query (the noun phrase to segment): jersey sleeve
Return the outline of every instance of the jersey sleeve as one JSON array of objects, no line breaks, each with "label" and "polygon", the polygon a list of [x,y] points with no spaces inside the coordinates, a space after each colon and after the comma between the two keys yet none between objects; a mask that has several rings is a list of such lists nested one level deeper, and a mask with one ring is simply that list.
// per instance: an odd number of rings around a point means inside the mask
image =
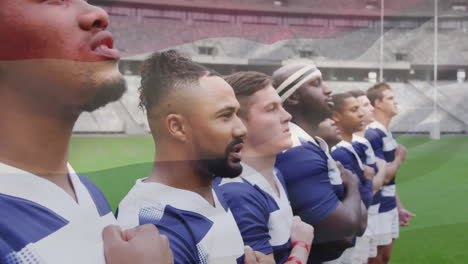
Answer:
[{"label": "jersey sleeve", "polygon": [[362,169],[357,165],[357,161],[352,154],[343,148],[340,147],[335,149],[332,153],[332,157],[336,160],[342,163],[343,167],[351,171],[359,180],[359,190],[361,198],[367,209],[369,207],[372,197],[373,193],[372,186],[372,182],[364,178]]},{"label": "jersey sleeve", "polygon": [[371,180],[367,180],[368,179],[365,180],[359,184],[359,190],[361,197],[361,199],[366,207],[367,208],[369,207],[372,201],[373,197],[373,185]]},{"label": "jersey sleeve", "polygon": [[367,141],[365,145],[366,147],[365,153],[366,157],[366,160],[363,162],[367,165],[370,166],[376,163],[376,157],[373,149],[370,143]]},{"label": "jersey sleeve", "polygon": [[7,260],[8,257],[10,253],[14,251],[11,247],[11,246],[6,243],[2,237],[0,237],[0,263],[8,263]]},{"label": "jersey sleeve", "polygon": [[358,175],[358,173],[359,172],[355,171],[355,166],[353,163],[355,162],[354,157],[351,157],[343,148],[339,147],[332,151],[331,154],[332,158],[336,161],[339,161],[343,166],[345,168],[349,170],[356,175]]},{"label": "jersey sleeve", "polygon": [[206,252],[196,246],[205,236],[213,224],[208,218],[192,212],[180,210],[168,205],[163,210],[163,214],[161,218],[161,208],[150,207],[140,209],[139,216],[139,225],[150,224],[154,224],[158,229],[160,233],[168,237],[170,243],[170,247],[172,251],[175,264],[190,263],[203,263],[202,259],[207,257]]},{"label": "jersey sleeve", "polygon": [[369,142],[370,143],[375,155],[375,157],[385,160],[385,157],[383,149],[383,142],[382,137],[379,132],[375,129],[369,128],[371,129],[366,130],[365,137]]},{"label": "jersey sleeve", "polygon": [[334,211],[338,206],[340,202],[333,189],[328,173],[327,158],[325,154],[318,153],[307,147],[301,146],[296,147],[278,155],[276,166],[281,172],[284,178],[293,210],[295,214],[300,216],[302,220],[310,224],[315,225],[319,223]]},{"label": "jersey sleeve", "polygon": [[261,193],[261,191],[250,184],[245,182],[233,182],[224,184],[219,187],[227,204],[233,215],[240,231],[245,245],[250,246],[253,250],[262,252],[267,255],[273,253],[273,249],[270,243],[270,238],[268,222],[269,222],[269,208],[272,205],[268,203],[267,197]]}]

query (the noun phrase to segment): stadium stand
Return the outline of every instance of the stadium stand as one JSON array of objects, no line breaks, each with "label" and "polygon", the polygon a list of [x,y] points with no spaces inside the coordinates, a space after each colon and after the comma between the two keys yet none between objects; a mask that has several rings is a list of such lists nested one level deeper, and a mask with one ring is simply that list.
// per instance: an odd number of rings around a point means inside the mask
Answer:
[{"label": "stadium stand", "polygon": [[391,131],[402,133],[422,133],[432,131],[434,121],[439,121],[444,133],[462,133],[466,131],[464,123],[446,109],[439,106],[439,114],[436,119],[434,115],[433,116],[434,108],[432,98],[422,95],[419,91],[412,89],[411,85],[405,84],[399,85],[392,85],[398,104],[399,113],[392,122]]},{"label": "stadium stand", "polygon": [[83,113],[79,118],[75,125],[74,130],[75,133],[125,133],[125,128],[124,124],[120,118],[113,109],[114,103],[102,108],[101,108],[91,113]]},{"label": "stadium stand", "polygon": [[[375,61],[379,54],[380,23],[375,19],[340,17],[294,17],[286,15],[266,16],[202,12],[198,11],[172,11],[146,8],[136,9],[141,11],[114,12],[115,7],[106,7],[111,14],[111,31],[115,32],[116,45],[121,48],[125,56],[140,54],[190,43],[194,44],[197,40],[218,39],[228,57],[285,59],[300,55],[301,47],[307,47],[315,57],[364,61]],[[406,17],[385,21],[385,46],[384,55],[385,61],[393,61],[404,60],[417,65],[428,65],[433,63],[433,36],[432,31],[433,23],[428,16],[415,19]],[[440,49],[440,65],[467,65],[468,55],[464,44],[468,40],[467,23],[448,19],[440,22],[441,31],[439,35],[440,46],[451,45],[452,49]],[[196,55],[199,50],[195,47],[190,50],[189,55]],[[247,50],[245,41],[252,41],[258,45],[247,44]],[[264,52],[266,46],[272,52]],[[399,58],[398,53],[405,56]]]},{"label": "stadium stand", "polygon": [[122,105],[125,109],[130,115],[135,123],[142,129],[147,132],[150,132],[149,127],[146,116],[142,109],[139,106],[139,102],[138,89],[140,86],[140,76],[125,76],[128,86],[128,90],[126,94],[122,97],[120,101],[121,101]]},{"label": "stadium stand", "polygon": [[79,118],[75,124],[73,132],[77,133],[95,133],[99,132],[99,127],[94,117],[91,113],[86,112],[81,114]]},{"label": "stadium stand", "polygon": [[[465,83],[456,83],[442,82],[438,84],[437,95],[437,103],[440,108],[443,109],[458,119],[466,125],[464,126],[468,126],[468,107],[465,105],[468,99],[468,85]],[[434,92],[435,92],[434,88],[433,83],[426,82],[420,81],[410,81],[410,84],[416,89],[423,95],[430,99],[433,105]]]},{"label": "stadium stand", "polygon": [[[305,58],[314,60],[323,70],[327,82],[335,92],[358,88],[364,89],[370,86],[367,75],[370,71],[377,72],[380,47],[379,1],[367,0],[282,0],[278,1],[266,0],[175,0],[170,2],[159,0],[93,0],[110,12],[110,30],[114,33],[115,45],[124,53],[123,61],[137,65],[153,51],[176,48],[210,67],[218,64],[223,74],[238,70],[253,69],[268,72],[288,61]],[[433,0],[396,0],[386,2],[386,20],[384,24],[384,58],[386,70],[385,76],[392,82],[399,105],[400,112],[391,129],[397,132],[417,133],[430,131],[433,120],[433,86],[431,82],[433,60]],[[120,101],[91,114],[83,114],[77,123],[74,131],[78,133],[147,133],[149,129],[145,114],[138,107],[138,94],[139,80],[137,67],[133,66],[132,72],[125,68],[126,78],[129,90]],[[439,1],[441,18],[439,24],[439,64],[454,71],[461,69],[468,71],[468,48],[468,22],[462,1]],[[439,82],[438,96],[439,118],[444,133],[465,133],[468,129],[468,108],[464,103],[468,100],[467,84],[452,82]],[[264,68],[254,68],[264,64]]]}]

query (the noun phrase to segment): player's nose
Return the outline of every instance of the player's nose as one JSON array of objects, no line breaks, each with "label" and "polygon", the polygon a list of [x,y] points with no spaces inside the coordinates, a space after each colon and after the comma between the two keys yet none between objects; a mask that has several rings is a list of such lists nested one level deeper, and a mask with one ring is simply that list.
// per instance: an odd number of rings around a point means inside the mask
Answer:
[{"label": "player's nose", "polygon": [[247,129],[244,124],[239,117],[236,116],[235,119],[235,124],[232,131],[233,137],[245,137],[247,134]]},{"label": "player's nose", "polygon": [[83,10],[79,16],[79,24],[81,29],[88,31],[93,29],[97,29],[104,30],[108,27],[109,23],[109,17],[106,11],[99,7],[86,3],[84,3]]},{"label": "player's nose", "polygon": [[292,117],[290,113],[288,112],[281,106],[282,116],[282,123],[289,123],[291,121]]},{"label": "player's nose", "polygon": [[361,120],[364,116],[364,113],[361,108],[358,112],[358,116]]},{"label": "player's nose", "polygon": [[322,83],[321,85],[323,90],[323,93],[328,96],[331,96],[332,92],[332,91],[329,87]]}]

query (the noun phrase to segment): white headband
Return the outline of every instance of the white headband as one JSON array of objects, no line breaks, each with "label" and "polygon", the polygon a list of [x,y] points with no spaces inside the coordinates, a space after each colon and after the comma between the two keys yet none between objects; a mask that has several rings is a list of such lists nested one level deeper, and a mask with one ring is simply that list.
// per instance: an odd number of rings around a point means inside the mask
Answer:
[{"label": "white headband", "polygon": [[[309,65],[305,66],[297,71],[289,77],[276,89],[279,95],[282,91],[286,89],[286,91],[280,96],[282,100],[283,101],[284,101],[290,96],[301,86],[308,81],[313,80],[311,79],[321,78],[322,76],[321,72],[317,68],[314,64]],[[291,84],[298,80],[299,79],[301,80],[293,86],[288,88]],[[311,71],[309,74],[304,76],[306,72]]]}]

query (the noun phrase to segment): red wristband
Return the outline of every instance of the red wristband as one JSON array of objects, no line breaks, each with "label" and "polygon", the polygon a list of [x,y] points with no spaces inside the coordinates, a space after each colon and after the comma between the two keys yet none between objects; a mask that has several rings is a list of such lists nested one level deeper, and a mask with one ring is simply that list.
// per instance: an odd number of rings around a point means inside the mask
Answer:
[{"label": "red wristband", "polygon": [[287,260],[286,262],[294,261],[296,264],[303,264],[301,260],[298,258],[294,256],[290,256]]},{"label": "red wristband", "polygon": [[295,242],[294,242],[292,246],[293,248],[299,246],[305,248],[308,254],[310,252],[310,248],[308,244],[306,242],[302,241],[297,241]]}]

